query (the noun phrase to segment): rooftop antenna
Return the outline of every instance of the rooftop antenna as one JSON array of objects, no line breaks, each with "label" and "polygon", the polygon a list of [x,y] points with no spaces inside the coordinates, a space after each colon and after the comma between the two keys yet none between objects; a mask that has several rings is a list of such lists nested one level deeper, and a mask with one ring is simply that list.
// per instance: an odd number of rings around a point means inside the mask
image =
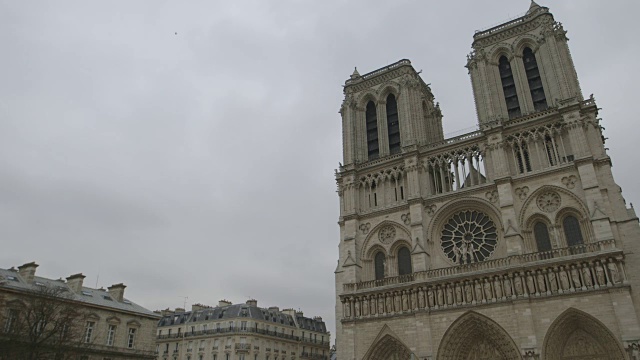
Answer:
[{"label": "rooftop antenna", "polygon": [[96,280],[95,288],[97,289],[98,287],[99,276],[99,272],[98,272]]},{"label": "rooftop antenna", "polygon": [[[187,320],[185,317],[184,325],[185,324],[183,332],[182,330],[181,350],[181,359],[185,359],[186,350],[185,345],[184,347],[187,328]],[[185,313],[182,314],[186,314],[186,305],[188,297],[189,296],[177,296],[184,299],[183,306]]]}]

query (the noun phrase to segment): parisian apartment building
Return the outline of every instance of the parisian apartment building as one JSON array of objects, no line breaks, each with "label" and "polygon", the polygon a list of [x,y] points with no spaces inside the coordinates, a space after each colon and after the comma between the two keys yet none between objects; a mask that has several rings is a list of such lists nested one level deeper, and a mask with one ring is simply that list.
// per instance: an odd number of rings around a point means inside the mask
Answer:
[{"label": "parisian apartment building", "polygon": [[190,311],[180,308],[173,310],[163,310],[157,329],[157,360],[297,360],[301,359],[320,360],[328,360],[330,353],[330,335],[321,317],[306,318],[302,311],[291,309],[281,310],[277,307],[259,308],[256,300],[249,300],[245,303],[233,304],[226,300],[220,300],[217,306],[193,305]]},{"label": "parisian apartment building", "polygon": [[125,285],[121,283],[112,285],[106,289],[88,287],[83,284],[85,276],[80,273],[69,276],[64,279],[51,279],[35,275],[38,264],[32,262],[13,268],[0,270],[0,359],[5,360],[28,359],[62,359],[95,360],[156,359],[155,332],[160,315],[148,310],[125,297]]},{"label": "parisian apartment building", "polygon": [[343,85],[344,99],[341,108],[343,159],[336,173],[340,211],[339,263],[335,273],[336,293],[336,347],[338,359],[395,360],[500,360],[640,359],[640,229],[635,210],[624,200],[621,187],[615,182],[595,95],[584,96],[569,47],[567,31],[548,9],[532,1],[521,17],[472,34],[472,50],[466,59],[451,59],[466,64],[474,96],[477,118],[468,121],[479,125],[475,131],[449,138],[443,137],[442,112],[427,78],[436,68],[418,72],[408,59],[362,74],[356,69]]}]

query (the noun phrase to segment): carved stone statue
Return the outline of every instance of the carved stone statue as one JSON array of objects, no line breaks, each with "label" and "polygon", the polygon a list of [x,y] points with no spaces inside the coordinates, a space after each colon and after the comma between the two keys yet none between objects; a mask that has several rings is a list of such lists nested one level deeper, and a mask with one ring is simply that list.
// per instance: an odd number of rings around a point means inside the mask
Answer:
[{"label": "carved stone statue", "polygon": [[365,297],[363,300],[362,305],[362,316],[368,316],[369,314],[369,299]]},{"label": "carved stone statue", "polygon": [[437,302],[438,306],[443,306],[444,304],[444,293],[441,287],[437,287],[436,294],[437,292]]},{"label": "carved stone statue", "polygon": [[567,273],[566,272],[563,268],[559,272],[560,281],[561,287],[563,290],[568,290],[570,287],[570,285]]},{"label": "carved stone statue", "polygon": [[359,317],[360,315],[360,302],[358,298],[356,298],[354,302],[354,317]]},{"label": "carved stone statue", "polygon": [[504,282],[504,292],[506,297],[511,297],[513,294],[512,290],[511,283],[510,279],[507,277],[505,277]]},{"label": "carved stone statue", "polygon": [[475,287],[475,297],[477,302],[481,302],[483,299],[483,293],[482,284],[478,282],[475,282],[474,289]]},{"label": "carved stone statue", "polygon": [[348,298],[344,303],[344,308],[345,318],[350,318],[351,316],[351,306],[350,301]]},{"label": "carved stone statue", "polygon": [[402,309],[403,311],[407,311],[409,309],[408,300],[408,294],[405,292],[407,291],[403,291],[401,297],[402,295]]},{"label": "carved stone statue", "polygon": [[489,301],[493,299],[493,295],[490,282],[486,279],[485,278],[483,286],[485,298],[488,302]]},{"label": "carved stone statue", "polygon": [[447,305],[453,305],[454,301],[453,294],[453,290],[449,284],[446,288],[446,301]]},{"label": "carved stone statue", "polygon": [[393,313],[393,301],[392,296],[390,293],[386,293],[386,297],[385,301],[386,307],[386,313],[389,314]]},{"label": "carved stone statue", "polygon": [[385,300],[383,296],[384,295],[379,295],[377,301],[377,306],[378,310],[377,311],[378,315],[383,315],[385,311]]},{"label": "carved stone statue", "polygon": [[535,286],[534,280],[532,275],[530,274],[532,273],[528,273],[526,277],[526,281],[528,293],[531,294],[535,294],[536,291]]},{"label": "carved stone statue", "polygon": [[370,301],[370,315],[376,315],[377,306],[376,303],[376,298],[375,296],[371,296]]},{"label": "carved stone statue", "polygon": [[549,284],[550,289],[552,292],[556,292],[558,291],[558,287],[556,274],[554,270],[552,269],[551,269],[548,274],[547,276]]},{"label": "carved stone statue", "polygon": [[546,292],[546,286],[544,274],[542,272],[538,272],[537,275],[537,280],[538,290],[541,294],[542,293]]},{"label": "carved stone statue", "polygon": [[572,266],[571,271],[571,276],[573,284],[575,289],[577,289],[581,288],[582,284],[581,283],[580,276],[577,269],[576,268]]},{"label": "carved stone statue", "polygon": [[414,310],[416,309],[417,301],[417,294],[415,290],[410,290],[409,298],[410,300],[410,310]]},{"label": "carved stone statue", "polygon": [[496,297],[496,298],[500,299],[504,296],[503,295],[502,283],[499,277],[496,277],[494,281],[494,286]]},{"label": "carved stone statue", "polygon": [[606,280],[603,267],[602,266],[599,262],[596,267],[596,277],[597,281],[600,286],[605,286],[606,284]]},{"label": "carved stone statue", "polygon": [[620,282],[620,278],[616,264],[612,262],[609,262],[607,265],[608,270],[609,268],[610,277],[611,281],[615,284],[619,283]]},{"label": "carved stone statue", "polygon": [[402,307],[401,301],[401,297],[399,293],[398,292],[394,292],[394,307],[396,312],[401,312],[402,310],[401,305]]},{"label": "carved stone statue", "polygon": [[593,285],[592,280],[592,276],[589,268],[587,267],[583,267],[582,270],[583,278],[585,285],[585,286],[590,287]]},{"label": "carved stone statue", "polygon": [[456,302],[457,304],[461,304],[463,302],[462,287],[461,289],[462,285],[460,284],[456,284],[455,287],[455,296]]},{"label": "carved stone statue", "polygon": [[434,293],[432,288],[428,288],[427,293],[428,302],[428,306],[432,309],[435,305]]},{"label": "carved stone statue", "polygon": [[418,304],[419,308],[424,309],[426,305],[424,295],[425,297],[424,291],[421,289],[419,289],[418,296]]},{"label": "carved stone statue", "polygon": [[471,285],[467,283],[464,285],[465,291],[465,301],[468,303],[472,301],[473,299],[473,290]]},{"label": "carved stone statue", "polygon": [[520,277],[519,274],[514,277],[514,284],[516,295],[520,296],[523,295],[523,285]]}]

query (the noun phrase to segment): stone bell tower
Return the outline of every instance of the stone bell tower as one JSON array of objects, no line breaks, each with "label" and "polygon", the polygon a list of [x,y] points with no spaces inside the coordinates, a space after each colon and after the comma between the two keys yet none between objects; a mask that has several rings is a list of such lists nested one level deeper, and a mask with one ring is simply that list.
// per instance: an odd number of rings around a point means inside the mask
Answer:
[{"label": "stone bell tower", "polygon": [[582,94],[567,42],[568,39],[561,23],[555,21],[548,8],[540,6],[532,1],[530,8],[524,16],[488,30],[475,33],[472,46],[473,50],[468,57],[467,67],[471,77],[477,112],[480,124],[510,119],[530,114],[571,101],[583,101]]},{"label": "stone bell tower", "polygon": [[640,359],[640,290],[640,257],[640,227],[634,209],[627,207],[611,171],[612,162],[606,151],[595,98],[583,98],[567,43],[566,31],[547,9],[532,1],[528,11],[518,18],[474,34],[472,48],[466,64],[471,77],[480,129],[445,140],[442,131],[442,115],[431,91],[407,59],[360,76],[356,70],[345,83],[342,108],[343,162],[336,174],[340,204],[340,233],[339,258],[335,274],[338,359],[350,360],[471,360],[496,360]]}]

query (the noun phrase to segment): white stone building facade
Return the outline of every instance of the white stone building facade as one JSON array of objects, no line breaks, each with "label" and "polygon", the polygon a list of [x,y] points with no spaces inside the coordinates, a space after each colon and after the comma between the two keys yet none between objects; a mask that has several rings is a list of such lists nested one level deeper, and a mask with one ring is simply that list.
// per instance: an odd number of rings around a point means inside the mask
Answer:
[{"label": "white stone building facade", "polygon": [[430,88],[406,59],[364,75],[354,72],[344,86],[345,99],[341,107],[343,135],[343,164],[336,174],[340,204],[340,234],[339,259],[336,271],[336,343],[339,360],[400,359],[639,359],[640,261],[640,229],[634,209],[627,206],[613,178],[594,97],[583,97],[562,24],[556,21],[548,9],[533,2],[524,16],[475,34],[467,65],[472,80],[479,130],[447,140],[443,137],[441,113]]},{"label": "white stone building facade", "polygon": [[330,351],[330,335],[321,317],[308,318],[304,316],[303,312],[287,309],[280,311],[279,307],[259,308],[256,300],[250,300],[243,304],[234,304],[222,299],[215,307],[200,305],[193,305],[191,311],[180,309],[163,311],[157,330],[157,342],[158,360],[328,360]]}]

